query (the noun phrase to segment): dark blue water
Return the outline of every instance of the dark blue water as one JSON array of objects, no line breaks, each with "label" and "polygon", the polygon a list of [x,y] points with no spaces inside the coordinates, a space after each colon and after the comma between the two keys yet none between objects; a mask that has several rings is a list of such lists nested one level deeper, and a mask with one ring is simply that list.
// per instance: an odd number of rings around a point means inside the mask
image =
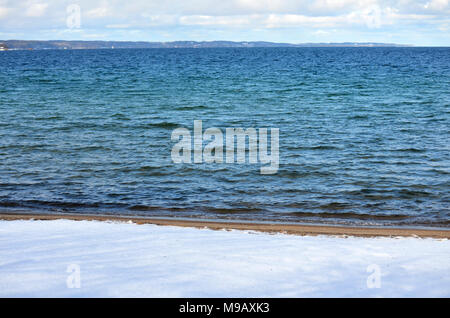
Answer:
[{"label": "dark blue water", "polygon": [[[224,48],[220,49],[166,49],[39,51],[0,51],[0,211],[14,211],[130,214],[134,215],[367,224],[415,224],[450,227],[450,48]],[[261,175],[258,164],[174,164],[171,159],[171,132],[178,127],[193,129],[193,120],[203,120],[203,128],[252,127],[280,128],[280,167],[275,175]]]}]

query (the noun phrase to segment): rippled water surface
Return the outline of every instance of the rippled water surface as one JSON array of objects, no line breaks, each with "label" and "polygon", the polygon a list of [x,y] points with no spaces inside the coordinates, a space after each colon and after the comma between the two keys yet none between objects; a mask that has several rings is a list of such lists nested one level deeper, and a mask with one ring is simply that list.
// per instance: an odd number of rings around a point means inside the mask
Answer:
[{"label": "rippled water surface", "polygon": [[[450,137],[450,48],[224,48],[220,49],[165,49],[42,51],[9,51],[0,53],[0,210],[58,212],[130,214],[134,215],[367,224],[428,224],[450,227]],[[252,127],[280,128],[280,168],[275,175],[261,175],[256,164],[173,164],[171,158],[171,132],[178,127],[193,129],[193,120],[203,120],[203,128]]]}]

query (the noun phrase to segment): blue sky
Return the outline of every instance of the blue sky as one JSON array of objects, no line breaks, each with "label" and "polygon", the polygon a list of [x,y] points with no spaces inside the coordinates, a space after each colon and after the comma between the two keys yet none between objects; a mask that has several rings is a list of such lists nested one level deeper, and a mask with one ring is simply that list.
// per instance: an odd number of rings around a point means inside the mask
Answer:
[{"label": "blue sky", "polygon": [[159,0],[78,0],[0,0],[0,39],[14,39],[47,40],[61,39],[70,40],[113,40],[146,41],[202,40],[265,41],[298,43],[309,42],[382,42],[435,46],[450,46],[450,0],[184,0]]}]

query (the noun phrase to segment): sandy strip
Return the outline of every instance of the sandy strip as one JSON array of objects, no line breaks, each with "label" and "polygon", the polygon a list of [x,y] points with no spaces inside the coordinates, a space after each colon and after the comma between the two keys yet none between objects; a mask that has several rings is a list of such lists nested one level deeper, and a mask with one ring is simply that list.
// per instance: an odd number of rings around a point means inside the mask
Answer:
[{"label": "sandy strip", "polygon": [[0,214],[0,220],[54,220],[58,219],[79,220],[116,221],[124,222],[131,221],[137,224],[152,224],[164,226],[177,226],[182,227],[205,228],[216,230],[246,230],[273,233],[282,233],[298,235],[329,235],[346,236],[375,237],[379,236],[390,237],[400,236],[405,237],[420,237],[441,238],[450,239],[450,230],[440,229],[426,229],[382,227],[362,227],[340,226],[318,225],[266,223],[255,223],[216,221],[186,220],[172,219],[162,219],[119,216],[76,215],[74,214],[54,215],[46,214]]}]

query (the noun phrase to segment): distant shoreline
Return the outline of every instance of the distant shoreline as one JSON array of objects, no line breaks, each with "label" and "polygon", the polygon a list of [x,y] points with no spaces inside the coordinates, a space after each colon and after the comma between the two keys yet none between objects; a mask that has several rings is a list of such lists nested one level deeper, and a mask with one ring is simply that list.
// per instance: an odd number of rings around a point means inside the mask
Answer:
[{"label": "distant shoreline", "polygon": [[238,42],[232,41],[183,41],[161,42],[131,41],[76,41],[54,40],[0,40],[0,44],[4,45],[7,50],[23,50],[68,49],[104,49],[161,48],[261,48],[280,47],[284,48],[293,47],[414,47],[413,45],[405,44],[366,42],[352,42],[330,43],[281,43],[261,41],[242,41]]},{"label": "distant shoreline", "polygon": [[335,236],[374,237],[415,237],[445,239],[450,239],[450,230],[413,228],[383,227],[332,226],[328,225],[281,224],[279,223],[259,223],[241,222],[209,221],[162,218],[149,218],[126,216],[83,215],[73,214],[21,214],[9,213],[7,214],[0,214],[0,220],[6,221],[19,220],[52,220],[65,219],[79,221],[83,220],[96,221],[108,221],[125,222],[130,221],[137,224],[152,224],[162,226],[170,226],[200,228],[206,228],[216,230],[234,230],[253,231],[269,233],[279,233],[306,236],[328,235]]}]

